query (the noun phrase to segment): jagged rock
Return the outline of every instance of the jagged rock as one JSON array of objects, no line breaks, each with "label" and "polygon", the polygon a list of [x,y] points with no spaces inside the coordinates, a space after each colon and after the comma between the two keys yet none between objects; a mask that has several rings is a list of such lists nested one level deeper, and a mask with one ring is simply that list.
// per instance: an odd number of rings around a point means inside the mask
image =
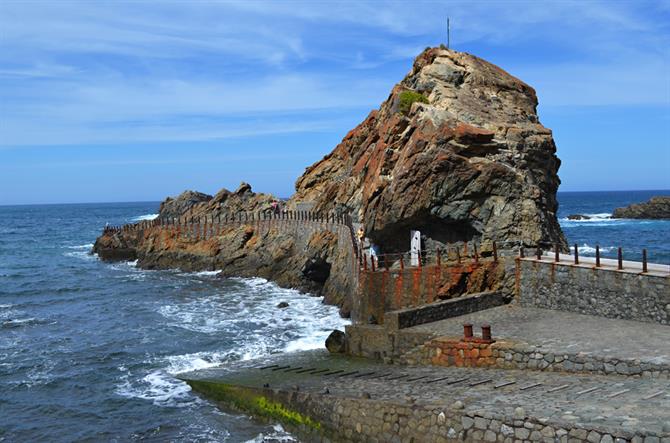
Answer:
[{"label": "jagged rock", "polygon": [[670,219],[670,196],[654,196],[647,202],[632,205],[622,208],[615,209],[611,218],[651,219]]},{"label": "jagged rock", "polygon": [[276,307],[280,309],[283,309],[289,307],[289,303],[287,302],[279,302]]},{"label": "jagged rock", "polygon": [[[363,223],[366,234],[386,252],[399,252],[409,250],[409,229],[418,229],[430,239],[442,244],[475,240],[480,243],[521,241],[529,246],[541,242],[566,244],[556,218],[559,162],[551,131],[540,124],[536,113],[537,101],[534,89],[494,65],[472,55],[433,47],[418,56],[411,71],[392,91],[388,99],[343,139],[333,152],[307,170],[298,180],[293,201],[313,202],[316,210],[344,209],[353,212],[355,218]],[[429,103],[414,102],[406,116],[397,111],[398,96],[407,89],[423,94]]]},{"label": "jagged rock", "polygon": [[344,353],[346,350],[346,337],[345,333],[339,330],[334,330],[326,339],[325,345],[329,352],[334,353]]},{"label": "jagged rock", "polygon": [[213,197],[210,195],[198,192],[188,190],[185,191],[175,198],[168,197],[160,204],[159,211],[159,217],[166,218],[170,218],[179,217],[184,215],[195,206],[201,203],[210,201]]},{"label": "jagged rock", "polygon": [[580,214],[572,214],[567,216],[568,220],[588,220],[592,218],[589,216],[584,215]]},{"label": "jagged rock", "polygon": [[[409,74],[393,89],[388,99],[344,138],[327,157],[309,168],[296,182],[296,194],[281,205],[286,209],[347,212],[363,225],[366,235],[386,253],[409,250],[409,229],[420,229],[425,243],[432,248],[474,240],[479,243],[479,253],[485,254],[494,239],[500,248],[520,242],[533,247],[539,242],[566,244],[556,218],[559,164],[551,131],[540,124],[536,114],[537,99],[532,88],[499,68],[472,55],[433,47],[418,56]],[[262,225],[252,222],[270,209],[277,197],[255,192],[244,182],[236,191],[220,190],[214,197],[189,191],[161,204],[160,217],[186,216],[208,220],[236,216],[246,212],[249,224],[220,224],[215,236],[206,240],[184,239],[171,230],[150,229],[141,235],[131,232],[107,233],[95,243],[100,250],[124,249],[136,254],[140,268],[179,268],[185,270],[222,269],[221,276],[256,276],[270,279],[282,286],[298,288],[316,294],[323,294],[325,303],[340,305],[343,316],[352,312],[355,287],[350,258],[338,246],[338,234],[329,231],[281,230],[275,223]],[[471,285],[456,281],[451,287],[441,289],[450,297],[459,295]],[[399,110],[399,97],[406,90],[421,98]],[[478,279],[503,279],[497,273],[487,273]]]}]

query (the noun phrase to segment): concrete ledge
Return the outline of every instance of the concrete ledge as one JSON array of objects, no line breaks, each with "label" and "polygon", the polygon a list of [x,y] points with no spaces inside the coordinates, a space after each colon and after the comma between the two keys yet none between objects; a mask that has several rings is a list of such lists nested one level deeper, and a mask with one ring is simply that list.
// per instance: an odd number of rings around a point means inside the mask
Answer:
[{"label": "concrete ledge", "polygon": [[506,301],[500,292],[482,292],[445,301],[429,304],[414,308],[409,308],[390,312],[385,314],[384,319],[384,327],[389,330],[393,331],[459,316],[503,305]]}]

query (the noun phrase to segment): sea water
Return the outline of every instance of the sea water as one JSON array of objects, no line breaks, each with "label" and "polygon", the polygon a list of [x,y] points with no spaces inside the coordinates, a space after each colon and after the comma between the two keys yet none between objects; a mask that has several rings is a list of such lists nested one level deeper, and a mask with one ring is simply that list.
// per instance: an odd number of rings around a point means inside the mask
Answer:
[{"label": "sea water", "polygon": [[[263,442],[294,441],[278,424],[262,425],[243,415],[220,411],[212,404],[194,394],[186,384],[174,378],[177,373],[243,360],[262,359],[272,355],[322,347],[329,332],[347,323],[337,315],[337,308],[322,304],[320,299],[258,279],[220,279],[213,272],[145,271],[131,262],[103,263],[88,252],[104,224],[117,225],[154,217],[159,203],[0,206],[0,441],[196,441]],[[580,253],[588,255],[598,243],[606,254],[617,254],[613,248],[623,246],[626,258],[639,258],[642,248],[649,248],[651,261],[670,263],[670,221],[608,220],[607,216],[616,207],[648,199],[659,191],[622,193],[559,193],[559,219],[570,243],[577,243]],[[566,217],[574,212],[594,216],[589,221],[568,221]],[[282,300],[290,304],[285,310],[275,307]]]}]

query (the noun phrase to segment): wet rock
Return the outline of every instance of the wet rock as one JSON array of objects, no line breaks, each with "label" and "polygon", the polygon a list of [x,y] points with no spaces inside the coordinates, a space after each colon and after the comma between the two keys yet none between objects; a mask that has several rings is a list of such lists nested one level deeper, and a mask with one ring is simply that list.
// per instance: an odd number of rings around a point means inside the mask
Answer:
[{"label": "wet rock", "polygon": [[670,219],[670,196],[655,196],[648,201],[643,203],[635,204],[622,208],[615,209],[611,218],[651,219]]},{"label": "wet rock", "polygon": [[572,214],[567,217],[570,220],[590,220],[591,218],[590,216],[579,214]]},{"label": "wet rock", "polygon": [[283,309],[289,307],[289,303],[284,301],[282,301],[275,306],[278,308]]},{"label": "wet rock", "polygon": [[325,345],[329,352],[334,353],[344,353],[346,350],[346,337],[345,333],[339,330],[334,330],[326,339]]}]

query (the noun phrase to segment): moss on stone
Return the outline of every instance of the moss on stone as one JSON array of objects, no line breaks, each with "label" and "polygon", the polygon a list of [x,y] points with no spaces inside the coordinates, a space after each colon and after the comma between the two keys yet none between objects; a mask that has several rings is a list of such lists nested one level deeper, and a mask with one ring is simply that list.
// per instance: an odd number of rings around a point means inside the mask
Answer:
[{"label": "moss on stone", "polygon": [[428,103],[428,99],[422,94],[417,92],[411,91],[402,91],[399,96],[398,111],[406,116],[409,112],[413,103],[415,102]]},{"label": "moss on stone", "polygon": [[286,407],[282,404],[272,400],[263,395],[258,393],[252,389],[223,383],[193,380],[187,382],[193,389],[201,393],[208,398],[230,404],[236,408],[247,412],[253,415],[275,419],[292,426],[304,426],[316,430],[321,430],[321,424],[313,420],[309,417]]}]

